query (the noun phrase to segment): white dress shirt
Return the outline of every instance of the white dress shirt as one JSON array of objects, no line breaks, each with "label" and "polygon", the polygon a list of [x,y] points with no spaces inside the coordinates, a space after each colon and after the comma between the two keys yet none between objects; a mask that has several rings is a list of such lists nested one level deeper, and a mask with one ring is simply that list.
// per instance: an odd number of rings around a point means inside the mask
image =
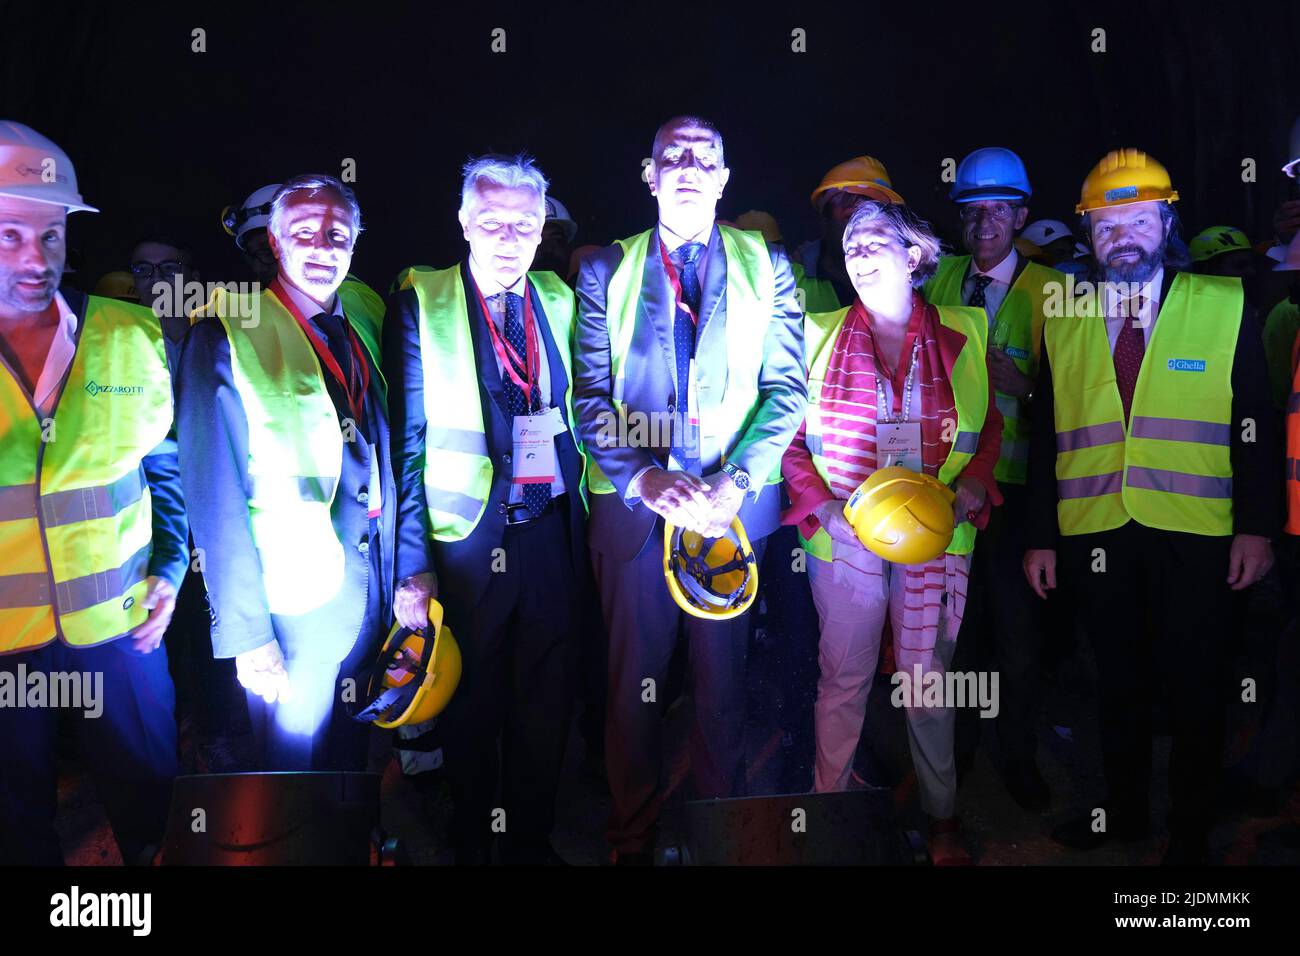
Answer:
[{"label": "white dress shirt", "polygon": [[1141,311],[1137,317],[1120,315],[1121,300],[1125,298],[1118,287],[1108,283],[1103,285],[1103,298],[1105,319],[1110,348],[1113,353],[1118,336],[1125,321],[1135,321],[1142,327],[1145,344],[1149,344],[1155,322],[1158,316],[1163,285],[1163,267],[1160,267],[1142,289],[1140,293],[1145,300]]},{"label": "white dress shirt", "polygon": [[57,402],[60,386],[75,356],[78,319],[60,293],[56,291],[54,301],[59,314],[59,323],[49,347],[41,373],[36,383],[32,402],[44,417],[50,417]]}]

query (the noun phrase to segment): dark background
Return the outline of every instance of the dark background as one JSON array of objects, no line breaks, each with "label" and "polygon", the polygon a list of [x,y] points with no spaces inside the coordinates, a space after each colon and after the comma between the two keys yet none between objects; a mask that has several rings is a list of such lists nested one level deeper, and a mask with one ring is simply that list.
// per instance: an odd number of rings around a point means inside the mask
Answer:
[{"label": "dark background", "polygon": [[[197,248],[207,278],[241,278],[233,244],[218,224],[221,209],[258,187],[308,170],[339,174],[344,157],[356,159],[356,187],[367,225],[352,270],[382,290],[404,264],[448,264],[464,250],[457,221],[460,166],[469,155],[493,149],[532,151],[580,225],[577,244],[604,243],[650,226],[655,210],[639,174],[657,124],[677,112],[712,117],[723,134],[732,177],[719,213],[728,218],[755,207],[776,214],[791,247],[816,232],[807,196],[829,166],[863,152],[884,160],[900,193],[949,236],[955,231],[940,163],[982,145],[1009,145],[1025,159],[1035,189],[1030,216],[1071,220],[1082,178],[1106,151],[1127,144],[1147,150],[1170,167],[1189,234],[1209,225],[1240,225],[1256,240],[1270,236],[1272,212],[1291,184],[1280,174],[1291,124],[1300,110],[1300,3],[1118,3],[785,5],[785,12],[736,4],[455,4],[72,5],[36,1],[2,5],[0,116],[25,122],[57,141],[75,162],[82,193],[103,214],[73,216],[70,241],[85,259],[79,285],[126,264],[132,240],[146,227],[165,222]],[[1091,53],[1093,27],[1106,29],[1107,53]],[[1257,183],[1242,183],[1242,159],[1257,160]],[[506,53],[489,50],[494,27],[506,29]],[[807,53],[790,51],[795,27],[807,32]],[[206,29],[207,52],[190,51],[195,27]]]}]

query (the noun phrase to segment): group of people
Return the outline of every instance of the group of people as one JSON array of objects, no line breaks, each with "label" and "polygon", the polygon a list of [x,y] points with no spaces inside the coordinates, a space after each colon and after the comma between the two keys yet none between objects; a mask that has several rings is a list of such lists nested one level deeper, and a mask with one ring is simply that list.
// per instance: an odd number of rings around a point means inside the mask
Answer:
[{"label": "group of people", "polygon": [[[981,148],[962,160],[952,187],[967,255],[950,255],[870,156],[835,167],[812,195],[823,237],[788,256],[768,216],[721,223],[716,210],[730,175],[719,130],[702,117],[676,116],[657,130],[645,178],[659,214],[650,229],[580,257],[573,277],[535,268],[557,208],[541,169],[527,156],[482,155],[464,166],[459,219],[467,246],[456,265],[404,269],[385,301],[348,272],[364,222],[354,191],[331,175],[300,175],[256,194],[226,222],[262,281],[247,292],[225,286],[183,314],[162,290],[191,267],[162,236],[136,244],[132,265],[143,306],[62,286],[69,212],[88,211],[67,155],[21,123],[0,126],[0,675],[102,673],[104,715],[78,721],[83,746],[125,862],[146,862],[157,852],[177,762],[175,694],[162,641],[187,574],[206,590],[212,658],[234,661],[257,751],[251,770],[353,770],[365,767],[374,726],[353,718],[356,687],[393,625],[429,629],[431,601],[440,603],[464,657],[459,687],[436,724],[455,814],[450,837],[458,862],[560,863],[549,838],[574,704],[603,712],[604,759],[613,808],[605,833],[616,865],[651,863],[665,794],[663,721],[678,643],[688,660],[692,794],[702,799],[744,795],[747,666],[753,615],[689,615],[665,587],[665,526],[718,538],[738,519],[761,569],[760,589],[805,588],[818,625],[814,790],[852,787],[868,701],[885,643],[898,670],[930,677],[988,666],[999,671],[1001,774],[1014,800],[1036,812],[1051,800],[1035,758],[1034,712],[1044,629],[1039,599],[1067,584],[1096,655],[1106,796],[1054,831],[1059,842],[1081,849],[1150,832],[1151,684],[1167,687],[1172,744],[1168,862],[1204,861],[1221,763],[1234,595],[1270,571],[1273,540],[1300,527],[1300,388],[1289,389],[1286,470],[1260,326],[1239,278],[1189,271],[1168,171],[1135,148],[1109,152],[1083,180],[1079,235],[1055,220],[1029,225],[1030,177],[1010,149]],[[56,863],[57,708],[0,706],[0,859]],[[895,564],[864,545],[843,505],[877,470],[898,464],[953,489],[952,541],[931,561]],[[906,704],[907,737],[935,863],[971,863],[957,810],[958,786],[979,733],[976,713],[919,698]],[[593,693],[583,673],[594,652],[605,680]]]}]

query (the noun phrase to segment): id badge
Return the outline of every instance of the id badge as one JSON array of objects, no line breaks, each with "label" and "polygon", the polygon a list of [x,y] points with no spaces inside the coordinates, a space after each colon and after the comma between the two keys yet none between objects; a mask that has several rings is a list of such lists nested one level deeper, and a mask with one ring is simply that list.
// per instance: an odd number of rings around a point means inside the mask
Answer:
[{"label": "id badge", "polygon": [[536,415],[515,416],[513,420],[512,436],[513,440],[513,470],[512,481],[516,484],[551,483],[555,480],[556,460],[554,441],[556,422],[560,418],[558,409],[549,409]]},{"label": "id badge", "polygon": [[883,463],[880,467],[899,465],[917,473],[922,472],[921,437],[920,422],[877,423],[877,459]]},{"label": "id badge", "polygon": [[696,369],[696,362],[694,358],[689,361],[688,370],[688,424],[697,429],[700,424],[700,418],[698,388]]}]

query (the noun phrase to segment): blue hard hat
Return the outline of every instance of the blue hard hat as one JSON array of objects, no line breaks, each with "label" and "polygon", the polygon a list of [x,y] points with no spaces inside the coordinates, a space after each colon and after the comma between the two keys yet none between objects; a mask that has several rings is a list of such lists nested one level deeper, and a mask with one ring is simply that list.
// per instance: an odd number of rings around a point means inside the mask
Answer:
[{"label": "blue hard hat", "polygon": [[950,198],[959,203],[983,200],[1026,200],[1032,192],[1026,170],[1020,158],[1013,151],[999,147],[984,147],[971,152],[959,163],[955,181],[950,192]]}]

